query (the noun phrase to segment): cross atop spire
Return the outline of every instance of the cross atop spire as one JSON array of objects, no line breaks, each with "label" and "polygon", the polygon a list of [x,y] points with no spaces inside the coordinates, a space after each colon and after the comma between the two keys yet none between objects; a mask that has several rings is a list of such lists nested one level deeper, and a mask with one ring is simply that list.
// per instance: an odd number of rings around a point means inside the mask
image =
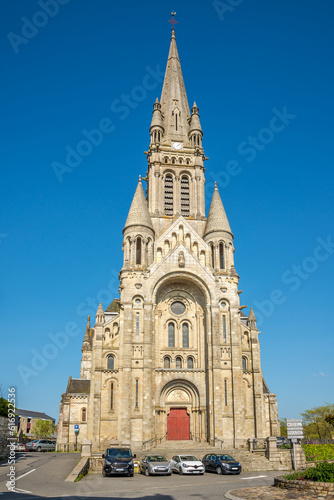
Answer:
[{"label": "cross atop spire", "polygon": [[176,14],[176,12],[174,11],[171,12],[172,17],[173,18],[168,21],[172,26],[172,32],[175,31],[175,25],[178,24],[178,20],[177,22],[174,17]]}]

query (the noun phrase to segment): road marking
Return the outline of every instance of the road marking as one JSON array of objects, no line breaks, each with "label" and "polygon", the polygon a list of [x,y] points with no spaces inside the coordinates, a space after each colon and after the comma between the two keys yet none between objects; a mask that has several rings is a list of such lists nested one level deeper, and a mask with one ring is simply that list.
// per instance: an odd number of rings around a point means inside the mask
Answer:
[{"label": "road marking", "polygon": [[264,478],[268,476],[262,475],[261,476],[247,477],[243,477],[239,479],[246,480],[251,479]]},{"label": "road marking", "polygon": [[31,470],[15,479],[16,481],[29,474],[36,470],[37,469],[33,469]]},{"label": "road marking", "polygon": [[22,489],[16,488],[15,487],[14,492],[19,493],[28,493],[33,494],[31,493],[33,492]]}]

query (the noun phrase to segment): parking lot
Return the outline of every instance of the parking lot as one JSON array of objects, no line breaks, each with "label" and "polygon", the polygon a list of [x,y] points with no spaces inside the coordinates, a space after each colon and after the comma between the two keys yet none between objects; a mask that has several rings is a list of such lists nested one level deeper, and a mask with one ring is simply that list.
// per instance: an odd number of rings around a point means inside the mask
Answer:
[{"label": "parking lot", "polygon": [[89,474],[80,481],[73,483],[65,482],[66,477],[78,462],[80,458],[80,453],[19,453],[17,457],[16,470],[15,493],[9,493],[6,485],[8,478],[9,465],[2,463],[0,467],[0,493],[1,499],[13,498],[17,500],[37,498],[94,498],[133,499],[139,498],[165,500],[181,500],[200,499],[221,500],[225,492],[238,488],[269,485],[273,484],[273,477],[280,474],[275,472],[242,472],[240,476],[219,475],[212,473],[206,473],[202,476],[193,476],[173,474],[172,476],[153,476],[147,477],[138,473],[133,477],[103,477],[99,474]]}]

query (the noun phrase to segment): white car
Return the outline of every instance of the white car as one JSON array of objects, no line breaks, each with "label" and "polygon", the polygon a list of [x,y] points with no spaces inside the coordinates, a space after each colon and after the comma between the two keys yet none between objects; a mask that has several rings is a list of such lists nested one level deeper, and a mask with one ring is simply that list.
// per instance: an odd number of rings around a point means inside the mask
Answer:
[{"label": "white car", "polygon": [[204,464],[194,456],[190,455],[178,455],[172,457],[170,464],[173,471],[178,473],[182,475],[183,474],[192,474],[203,475],[205,471]]}]

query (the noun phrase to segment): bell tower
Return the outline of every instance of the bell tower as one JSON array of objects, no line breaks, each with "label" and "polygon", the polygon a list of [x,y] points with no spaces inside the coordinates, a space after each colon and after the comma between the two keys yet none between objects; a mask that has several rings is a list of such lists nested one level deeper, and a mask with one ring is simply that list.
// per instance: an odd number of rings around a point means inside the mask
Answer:
[{"label": "bell tower", "polygon": [[202,145],[203,133],[201,127],[198,107],[195,102],[190,113],[176,42],[174,26],[171,35],[171,41],[160,103],[157,97],[153,107],[153,113],[150,131],[150,145],[147,154],[148,165],[147,178],[148,207],[155,233],[159,234],[168,227],[181,215],[186,218],[196,231],[203,237],[206,221],[205,216],[204,171],[204,163],[206,159]]}]

